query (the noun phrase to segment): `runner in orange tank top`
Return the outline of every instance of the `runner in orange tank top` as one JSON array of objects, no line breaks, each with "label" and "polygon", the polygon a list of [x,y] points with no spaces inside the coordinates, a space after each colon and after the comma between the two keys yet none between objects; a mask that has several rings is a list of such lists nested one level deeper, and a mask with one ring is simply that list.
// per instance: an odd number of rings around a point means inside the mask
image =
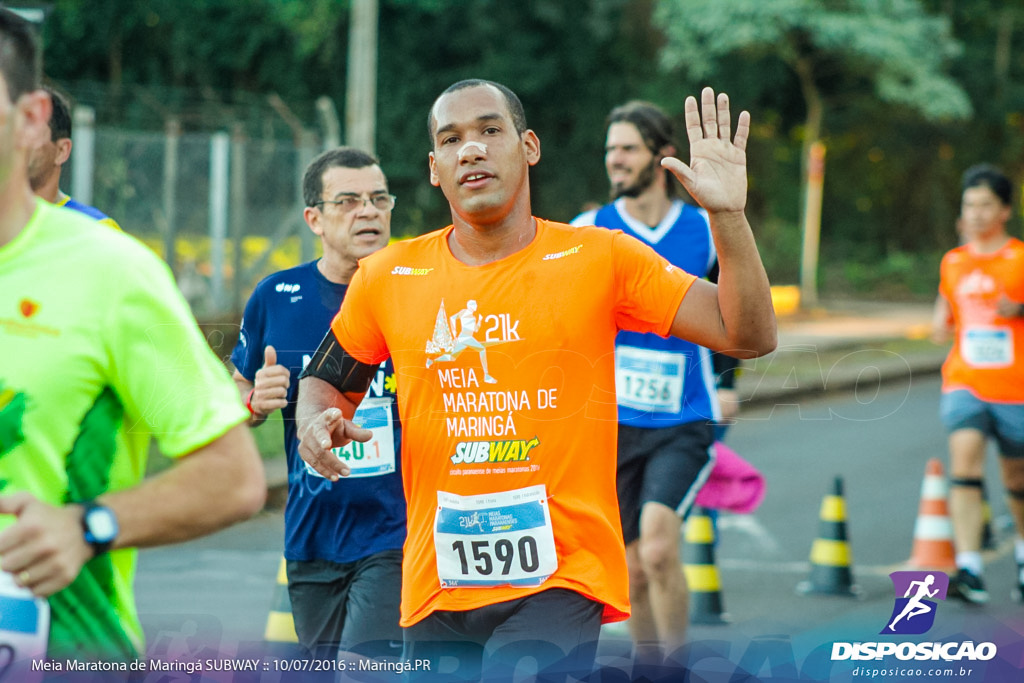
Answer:
[{"label": "runner in orange tank top", "polygon": [[953,337],[953,346],[943,368],[941,416],[950,434],[951,472],[950,510],[957,553],[958,575],[951,581],[951,591],[968,602],[983,603],[989,599],[982,578],[983,565],[980,551],[983,531],[982,487],[987,440],[992,437],[999,446],[1003,480],[1009,494],[1009,506],[1019,532],[1014,550],[1019,569],[1015,595],[1020,601],[1024,592],[1024,303],[1024,242],[1008,235],[1005,227],[1011,212],[1011,185],[1009,179],[994,167],[983,165],[970,168],[964,173],[960,229],[965,244],[948,252],[941,262],[940,295],[936,303],[935,328],[938,342]]},{"label": "runner in orange tank top", "polygon": [[[715,349],[744,349],[739,354],[750,358],[773,350],[777,334],[768,282],[745,215],[747,114],[741,114],[733,137],[728,99],[705,88],[700,107],[693,97],[686,102],[686,122],[692,152],[689,166],[672,157],[664,162],[709,213],[723,272],[717,286],[680,271],[636,239],[605,229],[578,229],[532,217],[527,171],[540,159],[540,140],[526,125],[521,103],[511,90],[488,80],[455,83],[436,100],[428,120],[433,149],[429,156],[430,181],[441,188],[452,207],[451,227],[390,247],[361,262],[340,311],[301,380],[297,416],[301,457],[325,477],[347,476],[349,468],[328,449],[370,435],[349,421],[374,367],[389,355],[395,363],[403,428],[402,465],[408,508],[408,538],[404,553],[402,609],[407,661],[426,660],[428,670],[447,655],[460,661],[454,679],[506,678],[523,657],[530,657],[542,671],[568,671],[581,676],[592,668],[601,623],[628,617],[627,574],[615,492],[616,408],[613,353],[615,335],[619,328],[673,334]],[[400,302],[401,315],[384,315],[380,301]]]}]

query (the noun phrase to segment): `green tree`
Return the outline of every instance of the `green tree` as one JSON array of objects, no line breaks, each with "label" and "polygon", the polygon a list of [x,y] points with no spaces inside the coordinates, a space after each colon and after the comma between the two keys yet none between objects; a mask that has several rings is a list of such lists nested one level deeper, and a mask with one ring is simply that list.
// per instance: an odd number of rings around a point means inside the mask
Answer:
[{"label": "green tree", "polygon": [[463,78],[483,78],[505,83],[523,100],[529,124],[542,139],[542,161],[531,171],[534,211],[540,216],[569,221],[586,201],[604,199],[608,189],[602,161],[605,117],[615,103],[645,95],[656,69],[657,44],[649,39],[651,0],[590,0],[582,3],[559,0],[473,0],[385,0],[381,2],[378,125],[378,151],[404,207],[415,206],[416,214],[393,224],[400,234],[411,224],[421,229],[438,227],[450,221],[450,211],[440,192],[426,183],[426,161],[429,148],[426,121],[431,101],[447,86]]},{"label": "green tree", "polygon": [[[56,0],[43,29],[46,76],[59,83],[77,82],[74,94],[94,103],[102,121],[159,126],[163,120],[153,112],[183,114],[185,124],[197,127],[216,127],[212,119],[237,120],[238,97],[253,100],[252,93],[278,93],[286,101],[308,102],[311,111],[317,83],[303,74],[312,74],[324,59],[332,56],[330,35],[323,28],[331,23],[311,21],[343,13],[347,3],[339,0],[316,0],[303,4],[305,12],[300,11],[297,0],[195,0],[185,3],[175,0],[105,0],[83,4],[80,0]],[[308,42],[296,38],[308,35],[323,47],[322,54],[309,49]]]},{"label": "green tree", "polygon": [[[506,83],[522,96],[531,124],[544,139],[543,162],[533,171],[536,213],[568,221],[585,201],[604,198],[607,185],[601,161],[604,117],[613,105],[634,97],[652,97],[663,92],[653,84],[660,76],[654,68],[661,36],[649,23],[654,0],[590,0],[568,3],[563,0],[380,0],[378,60],[377,150],[401,199],[396,209],[395,232],[413,235],[450,219],[443,197],[426,180],[426,113],[434,96],[460,78],[479,77]],[[315,100],[325,94],[344,112],[350,0],[109,0],[56,0],[44,31],[48,75],[81,103],[95,107],[100,124],[161,129],[167,117],[179,119],[186,130],[210,130],[241,123],[252,137],[285,136],[292,132],[266,103],[273,92],[310,128],[316,127]]]},{"label": "green tree", "polygon": [[[721,3],[707,3],[696,0],[660,0],[653,19],[665,32],[667,41],[662,54],[663,67],[683,70],[693,78],[715,74],[727,57],[739,57],[750,61],[777,60],[785,64],[797,81],[805,109],[801,132],[801,177],[806,175],[810,147],[825,136],[829,108],[869,93],[895,110],[908,108],[927,121],[939,122],[971,116],[972,106],[967,94],[945,71],[950,60],[960,53],[961,46],[953,39],[947,17],[929,15],[918,0],[775,0],[769,3],[758,0],[733,0]],[[810,226],[802,226],[805,236]],[[810,256],[816,264],[817,253]]]},{"label": "green tree", "polygon": [[947,186],[959,197],[956,179],[966,166],[983,161],[999,164],[1013,177],[1020,178],[1024,173],[1024,89],[1024,52],[1021,41],[1024,36],[1024,0],[925,0],[934,11],[940,12],[949,19],[955,36],[965,46],[962,56],[953,63],[951,72],[963,84],[975,106],[975,116],[970,126],[948,126],[943,139],[951,147],[947,154],[953,162],[953,168],[958,171]]},{"label": "green tree", "polygon": [[845,0],[830,2],[815,0],[773,0],[770,4],[756,0],[734,0],[724,3],[708,3],[697,0],[660,0],[654,19],[663,29],[668,39],[661,56],[664,67],[681,68],[698,78],[712,73],[718,59],[736,52],[750,57],[775,56],[790,68],[798,79],[806,107],[804,149],[821,137],[828,98],[842,95],[844,85],[869,82],[880,101],[917,110],[926,119],[936,121],[969,117],[973,107],[963,89],[943,71],[951,59],[961,53],[961,46],[953,39],[947,18],[928,15],[917,0]]}]

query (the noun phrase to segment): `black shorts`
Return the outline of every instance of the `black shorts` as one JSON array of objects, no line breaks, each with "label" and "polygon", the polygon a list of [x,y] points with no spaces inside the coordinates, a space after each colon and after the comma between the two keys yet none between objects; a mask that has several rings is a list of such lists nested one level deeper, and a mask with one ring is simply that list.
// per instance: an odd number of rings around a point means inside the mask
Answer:
[{"label": "black shorts", "polygon": [[404,630],[405,646],[402,659],[410,665],[417,665],[408,681],[511,681],[518,665],[524,661],[538,669],[538,680],[574,680],[590,673],[596,657],[604,604],[565,588],[551,588],[528,596],[464,611],[437,610]]},{"label": "black shorts", "polygon": [[301,644],[312,653],[334,655],[339,648],[368,656],[398,656],[402,649],[402,631],[398,624],[401,587],[402,550],[385,550],[351,563],[337,563],[326,560],[300,561],[287,560],[288,589],[296,632]]},{"label": "black shorts", "polygon": [[703,420],[662,428],[640,428],[620,424],[618,434],[617,490],[624,540],[627,545],[639,538],[640,512],[646,502],[657,502],[675,510],[680,517],[685,516],[700,489],[706,481],[714,464],[714,429],[711,423]]}]

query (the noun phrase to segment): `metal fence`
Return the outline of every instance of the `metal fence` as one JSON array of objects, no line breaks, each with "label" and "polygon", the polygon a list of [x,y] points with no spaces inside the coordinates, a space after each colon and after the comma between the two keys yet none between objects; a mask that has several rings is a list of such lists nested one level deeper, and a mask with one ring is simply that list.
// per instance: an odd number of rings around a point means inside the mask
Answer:
[{"label": "metal fence", "polygon": [[313,258],[319,245],[302,220],[301,176],[308,162],[321,150],[313,138],[286,143],[278,139],[250,139],[240,132],[184,133],[171,121],[163,133],[130,131],[93,126],[94,114],[88,107],[76,107],[72,159],[64,168],[61,187],[78,200],[92,205],[114,218],[126,232],[146,242],[168,262],[197,317],[221,317],[238,314],[254,285],[266,274]]}]

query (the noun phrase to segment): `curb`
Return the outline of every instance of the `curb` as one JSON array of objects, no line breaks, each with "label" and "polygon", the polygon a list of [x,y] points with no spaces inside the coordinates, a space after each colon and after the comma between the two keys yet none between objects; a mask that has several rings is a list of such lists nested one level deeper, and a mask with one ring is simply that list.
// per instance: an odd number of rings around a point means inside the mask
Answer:
[{"label": "curb", "polygon": [[[896,354],[870,359],[881,362],[858,364],[851,361],[847,366],[822,367],[820,376],[805,378],[793,385],[792,375],[768,377],[745,370],[737,379],[736,385],[741,409],[775,403],[791,404],[799,400],[866,387],[872,389],[916,377],[928,377],[939,373],[947,354],[946,350],[938,349],[933,352],[924,352],[907,358]],[[863,344],[844,344],[830,347],[829,351],[834,353],[849,352],[848,358],[859,352],[885,354],[889,353]],[[775,358],[769,357],[769,363],[779,362],[786,364],[785,360],[780,360],[781,354]]]}]

